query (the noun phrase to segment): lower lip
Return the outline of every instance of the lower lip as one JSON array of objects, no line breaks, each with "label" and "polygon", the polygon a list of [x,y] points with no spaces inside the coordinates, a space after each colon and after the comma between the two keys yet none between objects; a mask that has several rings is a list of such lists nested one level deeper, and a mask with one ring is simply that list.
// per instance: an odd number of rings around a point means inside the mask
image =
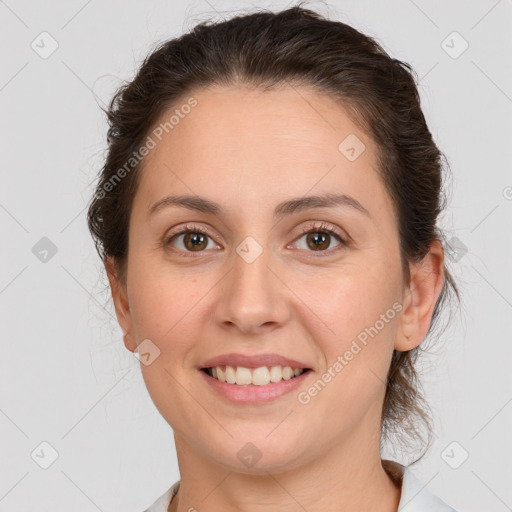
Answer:
[{"label": "lower lip", "polygon": [[208,375],[205,371],[199,370],[203,377],[210,386],[220,394],[231,401],[240,404],[251,404],[251,405],[270,402],[280,397],[297,389],[312,372],[311,370],[304,372],[300,375],[290,379],[264,385],[239,385],[222,382],[215,378]]}]

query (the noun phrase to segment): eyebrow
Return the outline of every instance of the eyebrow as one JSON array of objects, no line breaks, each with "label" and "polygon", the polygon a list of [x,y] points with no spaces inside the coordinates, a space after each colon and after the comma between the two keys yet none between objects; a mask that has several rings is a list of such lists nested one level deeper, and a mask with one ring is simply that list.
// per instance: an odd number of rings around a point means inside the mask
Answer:
[{"label": "eyebrow", "polygon": [[[327,194],[293,198],[277,205],[274,211],[274,218],[278,218],[306,210],[317,208],[330,208],[338,206],[342,206],[349,207],[364,214],[369,217],[371,217],[368,211],[359,201],[352,197],[345,194],[331,194]],[[195,195],[168,195],[159,200],[150,207],[147,214],[148,218],[167,207],[180,207],[199,212],[216,215],[221,215],[223,211],[222,207],[217,203],[205,198]]]}]

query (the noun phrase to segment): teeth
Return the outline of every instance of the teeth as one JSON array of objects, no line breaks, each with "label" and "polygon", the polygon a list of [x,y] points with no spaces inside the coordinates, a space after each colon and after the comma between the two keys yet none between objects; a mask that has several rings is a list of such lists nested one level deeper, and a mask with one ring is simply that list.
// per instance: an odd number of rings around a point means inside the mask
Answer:
[{"label": "teeth", "polygon": [[249,369],[242,367],[238,367],[235,372],[235,378],[236,384],[241,385],[247,385],[252,383],[252,377],[251,372]]},{"label": "teeth", "polygon": [[235,368],[231,366],[226,366],[225,375],[226,382],[230,384],[235,384],[236,382],[236,377]]},{"label": "teeth", "polygon": [[282,379],[289,380],[294,377],[301,375],[305,371],[302,369],[294,369],[288,366],[283,367],[279,366],[267,367],[265,366],[252,369],[240,366],[236,367],[228,365],[224,367],[219,366],[207,369],[209,375],[222,382],[226,382],[230,384],[243,385],[264,385],[281,381]]},{"label": "teeth", "polygon": [[273,382],[279,382],[282,378],[282,370],[280,366],[275,366],[271,368],[270,373],[270,381]]}]

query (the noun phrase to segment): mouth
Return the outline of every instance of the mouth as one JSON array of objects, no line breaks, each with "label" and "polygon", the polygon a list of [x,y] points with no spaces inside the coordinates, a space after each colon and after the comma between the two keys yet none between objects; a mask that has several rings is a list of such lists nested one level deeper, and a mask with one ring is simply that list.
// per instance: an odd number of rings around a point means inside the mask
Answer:
[{"label": "mouth", "polygon": [[261,406],[291,395],[309,380],[309,375],[313,374],[313,370],[308,368],[276,367],[259,367],[251,368],[226,365],[228,366],[204,367],[198,369],[208,387],[218,396],[231,405],[244,406]]},{"label": "mouth", "polygon": [[263,386],[271,384],[278,384],[279,382],[292,380],[312,370],[309,368],[293,368],[289,366],[281,366],[279,365],[270,367],[264,366],[256,368],[250,368],[239,366],[222,365],[224,366],[208,367],[199,369],[210,377],[220,382],[230,384],[237,386]]}]

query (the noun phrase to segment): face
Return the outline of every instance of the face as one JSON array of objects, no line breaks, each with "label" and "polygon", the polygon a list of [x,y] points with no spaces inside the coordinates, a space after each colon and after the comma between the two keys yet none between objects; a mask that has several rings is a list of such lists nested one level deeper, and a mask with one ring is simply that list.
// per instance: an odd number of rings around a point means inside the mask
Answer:
[{"label": "face", "polygon": [[[353,123],[338,103],[307,88],[287,88],[266,92],[240,88],[212,87],[193,93],[198,104],[161,138],[147,156],[130,218],[126,289],[114,293],[117,316],[126,334],[125,343],[130,351],[145,339],[151,364],[140,364],[144,379],[155,405],[174,430],[177,444],[200,455],[209,463],[240,472],[277,471],[300,466],[340,449],[357,451],[378,444],[386,377],[392,353],[413,332],[420,342],[427,323],[404,322],[413,306],[402,276],[397,225],[393,205],[376,170],[377,150],[371,138]],[[250,356],[271,353],[298,361],[308,368],[293,389],[278,397],[251,403],[237,401],[217,389],[201,369],[213,357],[236,353]],[[215,210],[175,204],[162,205],[151,213],[151,207],[168,195],[201,198],[216,204]],[[241,456],[246,450],[262,456],[255,469],[249,467]],[[338,203],[303,201],[307,196],[342,196]],[[176,106],[161,118],[168,121]],[[425,318],[432,311],[425,306]]]}]

